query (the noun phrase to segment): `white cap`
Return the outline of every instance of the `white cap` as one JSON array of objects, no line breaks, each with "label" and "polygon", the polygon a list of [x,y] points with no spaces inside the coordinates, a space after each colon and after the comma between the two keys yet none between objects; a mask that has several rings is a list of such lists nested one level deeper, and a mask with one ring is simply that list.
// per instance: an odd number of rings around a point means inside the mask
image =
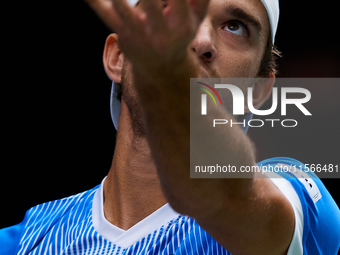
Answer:
[{"label": "white cap", "polygon": [[[272,40],[273,44],[274,44],[276,32],[277,30],[279,18],[279,0],[260,0],[263,4],[267,11],[270,24],[271,28]],[[113,81],[112,85],[111,94],[110,108],[111,112],[111,117],[116,130],[118,130],[118,126],[120,113],[120,100],[116,97],[118,97],[118,85],[117,87]],[[129,4],[133,6],[137,4],[139,0],[127,0]],[[251,116],[248,116],[247,119],[251,119]]]},{"label": "white cap", "polygon": [[269,19],[271,28],[272,40],[272,41],[274,45],[276,33],[278,25],[279,19],[280,10],[279,9],[279,0],[261,0],[261,1],[266,9],[268,14]]},{"label": "white cap", "polygon": [[136,5],[137,4],[139,0],[127,0],[128,3],[132,6]]}]

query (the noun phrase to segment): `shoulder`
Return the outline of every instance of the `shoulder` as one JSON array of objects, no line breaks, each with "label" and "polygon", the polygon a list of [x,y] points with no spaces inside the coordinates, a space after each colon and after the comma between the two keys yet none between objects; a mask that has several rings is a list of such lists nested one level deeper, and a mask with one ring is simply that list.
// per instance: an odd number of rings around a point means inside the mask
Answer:
[{"label": "shoulder", "polygon": [[64,217],[71,214],[80,214],[85,211],[90,211],[92,203],[92,198],[95,191],[97,190],[98,186],[87,191],[61,199],[44,203],[33,207],[26,212],[24,219],[20,224],[6,228],[0,230],[0,254],[6,255],[13,254],[21,247],[25,247],[25,249],[29,249],[29,247],[33,247],[48,231]]},{"label": "shoulder", "polygon": [[[278,179],[284,179],[288,185],[281,185],[280,189],[290,202],[295,212],[296,224],[300,221],[301,231],[301,242],[304,255],[305,254],[318,252],[318,254],[337,254],[340,244],[340,211],[338,206],[325,186],[312,169],[307,169],[302,162],[291,158],[281,157],[264,160],[257,164],[268,172],[273,172],[280,178],[270,178],[277,186],[284,183]],[[298,232],[296,228],[295,234]]]},{"label": "shoulder", "polygon": [[37,225],[41,226],[46,225],[51,225],[66,214],[73,212],[79,211],[80,207],[83,208],[90,206],[92,201],[92,197],[97,187],[93,188],[84,192],[61,199],[52,201],[46,203],[40,204],[30,209],[26,212],[24,220],[25,224],[25,228],[29,228],[33,226],[36,228]]}]

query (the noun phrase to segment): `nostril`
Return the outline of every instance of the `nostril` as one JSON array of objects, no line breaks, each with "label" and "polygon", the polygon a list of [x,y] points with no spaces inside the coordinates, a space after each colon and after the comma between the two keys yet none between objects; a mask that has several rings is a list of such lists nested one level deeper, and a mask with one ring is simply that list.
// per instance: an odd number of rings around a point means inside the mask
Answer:
[{"label": "nostril", "polygon": [[206,58],[211,58],[212,57],[212,53],[211,52],[207,52],[203,54]]}]

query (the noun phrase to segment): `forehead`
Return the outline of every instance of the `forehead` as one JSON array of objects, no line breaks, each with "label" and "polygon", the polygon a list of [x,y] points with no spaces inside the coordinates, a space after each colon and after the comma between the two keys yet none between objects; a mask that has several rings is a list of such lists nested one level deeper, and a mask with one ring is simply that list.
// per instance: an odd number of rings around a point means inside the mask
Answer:
[{"label": "forehead", "polygon": [[[207,13],[207,17],[213,18],[217,15],[222,13],[223,14],[243,14],[240,16],[244,17],[246,16],[251,17],[259,23],[260,25],[261,34],[268,35],[270,28],[270,24],[267,12],[264,6],[260,0],[210,0],[209,7]],[[139,5],[139,3],[148,0],[126,0],[132,5]],[[159,0],[166,3],[169,0]],[[233,16],[239,16],[235,15]]]}]

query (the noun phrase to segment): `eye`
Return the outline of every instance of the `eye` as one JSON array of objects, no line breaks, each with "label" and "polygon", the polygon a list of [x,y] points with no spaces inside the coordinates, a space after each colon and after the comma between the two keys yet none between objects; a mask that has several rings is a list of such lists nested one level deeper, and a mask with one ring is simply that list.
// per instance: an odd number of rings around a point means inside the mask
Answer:
[{"label": "eye", "polygon": [[222,29],[227,31],[236,35],[239,35],[245,37],[248,35],[247,30],[243,24],[241,22],[237,21],[230,21],[222,27]]}]

